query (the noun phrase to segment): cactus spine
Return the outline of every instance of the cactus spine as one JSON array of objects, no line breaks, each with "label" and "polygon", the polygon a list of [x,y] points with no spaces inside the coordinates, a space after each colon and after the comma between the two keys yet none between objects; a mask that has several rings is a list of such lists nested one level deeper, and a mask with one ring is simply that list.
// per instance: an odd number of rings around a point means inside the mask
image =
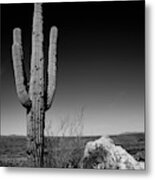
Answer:
[{"label": "cactus spine", "polygon": [[28,142],[27,149],[28,162],[30,163],[30,166],[39,167],[43,167],[44,155],[44,129],[45,111],[49,109],[52,103],[55,89],[56,75],[56,53],[57,31],[57,27],[52,27],[50,31],[49,51],[48,64],[48,72],[47,83],[45,83],[45,74],[43,48],[43,29],[42,8],[42,4],[37,2],[34,6],[33,26],[32,39],[32,46],[31,65],[29,87],[28,85],[25,74],[23,60],[23,55],[21,35],[21,31],[18,27],[13,30],[13,39],[12,52],[13,64],[15,80],[17,94],[19,99],[21,103],[27,110],[27,138]]}]

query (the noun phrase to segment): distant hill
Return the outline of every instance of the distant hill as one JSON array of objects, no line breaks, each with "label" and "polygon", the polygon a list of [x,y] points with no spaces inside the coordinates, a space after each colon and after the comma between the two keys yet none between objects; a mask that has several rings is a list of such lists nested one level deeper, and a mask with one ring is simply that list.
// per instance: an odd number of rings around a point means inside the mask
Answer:
[{"label": "distant hill", "polygon": [[[51,147],[55,148],[54,152],[55,151],[64,152],[69,154],[70,151],[76,150],[78,155],[79,157],[79,151],[78,153],[77,149],[79,149],[81,154],[83,153],[84,149],[85,146],[88,141],[92,141],[101,137],[102,136],[83,136],[78,138],[76,137],[45,137],[45,145],[46,149],[53,150]],[[20,136],[13,135],[9,136],[0,136],[0,165],[5,163],[2,163],[8,159],[12,158],[15,159],[21,159],[26,158],[26,136]],[[121,146],[138,160],[143,161],[145,161],[145,134],[143,133],[124,133],[122,134],[108,136],[113,140],[116,145],[120,145]]]}]

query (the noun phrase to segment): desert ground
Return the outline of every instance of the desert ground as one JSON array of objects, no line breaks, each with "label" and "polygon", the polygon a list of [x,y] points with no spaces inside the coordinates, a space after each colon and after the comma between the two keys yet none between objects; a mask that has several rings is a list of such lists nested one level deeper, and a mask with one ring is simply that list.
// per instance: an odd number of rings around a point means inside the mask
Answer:
[{"label": "desert ground", "polygon": [[[65,137],[45,137],[45,150],[44,167],[59,168],[79,168],[79,164],[83,155],[85,146],[88,141],[92,141],[97,139],[101,137],[102,136],[85,136],[69,137],[63,136]],[[26,137],[24,136],[20,136],[12,135],[10,136],[1,136],[0,139],[0,166],[4,166],[9,167],[7,166],[16,167],[25,167],[30,166],[27,164],[26,151]],[[118,145],[122,147],[138,161],[146,162],[145,161],[145,134],[143,133],[124,133],[124,134],[108,136],[114,141],[115,145]]]}]

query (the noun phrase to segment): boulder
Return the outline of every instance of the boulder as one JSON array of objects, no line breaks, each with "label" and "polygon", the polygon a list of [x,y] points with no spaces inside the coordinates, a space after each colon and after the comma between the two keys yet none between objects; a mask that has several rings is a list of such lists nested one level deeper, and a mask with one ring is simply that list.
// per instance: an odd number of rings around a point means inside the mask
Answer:
[{"label": "boulder", "polygon": [[100,169],[124,169],[143,170],[144,168],[144,164],[145,163],[136,161],[132,155],[131,155],[124,149],[120,146],[116,146],[113,142],[113,140],[108,137],[102,137],[98,139],[97,140],[88,142],[85,147],[84,154],[82,159],[80,165],[81,168]]}]

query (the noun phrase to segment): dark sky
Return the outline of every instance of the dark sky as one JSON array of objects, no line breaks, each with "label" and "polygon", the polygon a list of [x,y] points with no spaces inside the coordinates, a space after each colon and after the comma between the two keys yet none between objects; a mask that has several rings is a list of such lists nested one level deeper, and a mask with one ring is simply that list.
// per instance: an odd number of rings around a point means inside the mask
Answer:
[{"label": "dark sky", "polygon": [[[84,107],[84,114],[83,118],[84,128],[84,135],[108,134],[119,133],[129,131],[144,131],[144,92],[145,80],[144,39],[144,1],[131,1],[129,2],[105,2],[73,3],[43,3],[44,32],[44,54],[47,62],[47,57],[50,26],[57,25],[59,32],[58,46],[57,79],[57,88],[53,107],[46,113],[46,122],[51,121],[55,129],[63,118],[67,116],[74,120],[78,115],[82,107]],[[19,26],[22,30],[22,34],[25,58],[25,64],[28,75],[29,71],[29,63],[31,55],[31,39],[33,8],[33,4],[9,4],[5,5],[1,5],[1,128],[2,134],[26,134],[26,111],[20,104],[17,97],[14,83],[11,52],[12,38],[12,29]]]}]

